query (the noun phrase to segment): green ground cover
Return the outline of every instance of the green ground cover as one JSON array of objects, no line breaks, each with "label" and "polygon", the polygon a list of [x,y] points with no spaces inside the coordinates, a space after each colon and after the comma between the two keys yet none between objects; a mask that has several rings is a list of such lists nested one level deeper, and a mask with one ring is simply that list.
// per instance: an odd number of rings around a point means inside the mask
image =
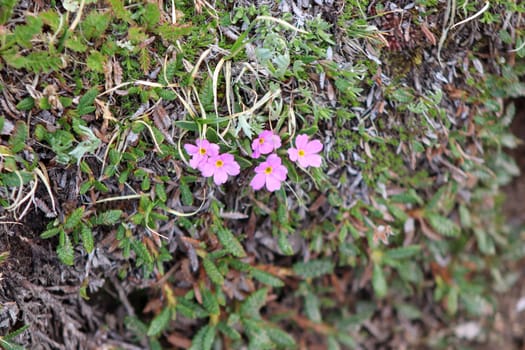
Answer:
[{"label": "green ground cover", "polygon": [[[505,269],[524,255],[520,227],[509,227],[503,215],[501,190],[520,170],[506,151],[520,143],[509,128],[517,109],[510,100],[524,96],[525,52],[524,6],[517,1],[366,1],[270,2],[257,5],[241,1],[53,1],[49,3],[0,0],[0,203],[5,231],[0,258],[12,291],[3,291],[2,302],[20,304],[11,292],[68,285],[77,288],[59,308],[93,308],[91,322],[77,320],[76,332],[67,333],[58,321],[56,331],[44,331],[45,300],[37,311],[21,307],[1,325],[6,332],[23,331],[0,339],[6,349],[40,343],[90,348],[90,336],[103,327],[110,347],[225,349],[351,348],[475,346],[450,330],[458,320],[477,319],[486,327],[497,306],[496,293],[510,289],[517,279]],[[275,192],[249,186],[265,156],[254,159],[252,142],[265,130],[273,130],[283,145],[277,150],[288,177]],[[191,165],[186,146],[199,138],[217,144],[221,154],[232,154],[241,171],[221,185]],[[286,152],[297,146],[298,135],[322,142],[322,166],[301,167]],[[28,240],[48,253],[49,272],[63,277],[35,277],[35,269],[17,251]],[[113,324],[98,313],[109,299],[123,310]],[[21,274],[34,288],[21,283]]]}]

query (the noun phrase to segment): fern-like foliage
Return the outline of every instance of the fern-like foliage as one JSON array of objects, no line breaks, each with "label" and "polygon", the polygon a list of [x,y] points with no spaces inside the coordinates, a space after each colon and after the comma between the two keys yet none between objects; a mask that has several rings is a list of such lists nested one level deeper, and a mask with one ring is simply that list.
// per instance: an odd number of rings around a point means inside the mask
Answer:
[{"label": "fern-like foliage", "polygon": [[16,69],[25,69],[32,72],[37,73],[48,73],[52,71],[58,71],[63,66],[63,62],[60,56],[56,55],[43,51],[34,51],[27,55],[28,56],[23,56],[18,53],[5,54],[1,56],[6,63],[10,66]]}]

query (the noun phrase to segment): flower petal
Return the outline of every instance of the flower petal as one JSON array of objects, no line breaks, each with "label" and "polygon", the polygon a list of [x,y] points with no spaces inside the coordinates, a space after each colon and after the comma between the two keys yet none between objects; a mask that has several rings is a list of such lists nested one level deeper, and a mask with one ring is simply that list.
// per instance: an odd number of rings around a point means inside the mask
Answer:
[{"label": "flower petal", "polygon": [[270,140],[273,135],[274,135],[272,131],[268,130],[264,130],[259,134],[259,138],[263,138],[266,141]]},{"label": "flower petal", "polygon": [[280,181],[273,176],[267,176],[266,179],[266,187],[268,191],[273,192],[279,189],[280,189],[281,185],[281,181]]},{"label": "flower petal", "polygon": [[316,167],[320,167],[322,162],[322,159],[320,155],[316,154],[310,154],[303,157],[303,162],[308,165],[303,166],[305,167],[309,166]]},{"label": "flower petal", "polygon": [[273,152],[274,148],[273,144],[270,142],[266,142],[261,145],[260,144],[259,150],[261,153],[262,154],[268,154],[272,152]]},{"label": "flower petal", "polygon": [[255,190],[259,190],[265,185],[266,177],[265,175],[261,173],[262,174],[256,174],[255,176],[250,183],[250,186]]},{"label": "flower petal", "polygon": [[306,146],[308,142],[308,136],[305,134],[301,134],[297,136],[295,143],[297,149],[305,149]]},{"label": "flower petal", "polygon": [[213,163],[209,160],[205,162],[204,162],[199,165],[199,170],[201,171],[201,175],[204,177],[209,177],[213,175],[216,169],[216,168]]},{"label": "flower petal", "polygon": [[226,165],[226,163],[230,163],[235,160],[234,159],[233,155],[226,153],[225,154],[221,154],[219,157]]},{"label": "flower petal", "polygon": [[279,156],[274,153],[270,155],[269,155],[267,159],[267,162],[269,166],[275,167],[281,165],[282,162]]},{"label": "flower petal", "polygon": [[214,182],[216,185],[220,185],[225,183],[226,182],[228,178],[228,174],[226,172],[223,168],[216,169],[216,170],[214,174]]},{"label": "flower petal", "polygon": [[271,139],[274,150],[277,150],[280,146],[281,148],[281,140],[279,135],[274,134]]},{"label": "flower petal", "polygon": [[304,157],[298,157],[297,163],[301,166],[301,167],[306,168],[309,166],[309,162],[308,161],[307,156],[302,156]]},{"label": "flower petal", "polygon": [[318,140],[313,140],[309,142],[308,142],[304,149],[307,153],[319,153],[323,148],[323,144]]},{"label": "flower petal", "polygon": [[229,163],[225,163],[223,167],[227,174],[233,176],[238,175],[240,172],[240,168],[239,164],[235,161],[233,159],[233,161]]},{"label": "flower petal", "polygon": [[206,149],[206,154],[211,157],[216,156],[220,153],[219,152],[220,149],[218,145],[213,143],[209,143],[208,147]]},{"label": "flower petal", "polygon": [[253,140],[251,145],[252,149],[253,150],[257,150],[260,145],[260,137],[257,138]]},{"label": "flower petal", "polygon": [[260,174],[258,173],[263,173],[264,175],[265,170],[269,165],[267,161],[260,163],[255,169],[254,168],[255,173]]},{"label": "flower petal", "polygon": [[298,150],[295,148],[291,148],[287,150],[288,155],[291,161],[295,161],[294,162],[298,160]]},{"label": "flower petal", "polygon": [[196,146],[191,144],[186,144],[185,143],[184,148],[188,154],[192,155],[197,153],[198,154],[199,147]]},{"label": "flower petal", "polygon": [[285,166],[281,165],[279,166],[278,166],[273,169],[272,176],[273,176],[280,181],[285,181],[287,176],[288,169]]},{"label": "flower petal", "polygon": [[194,155],[193,156],[189,163],[192,168],[197,169],[198,169],[201,163],[206,161],[207,157],[204,157],[200,155],[198,153]]}]

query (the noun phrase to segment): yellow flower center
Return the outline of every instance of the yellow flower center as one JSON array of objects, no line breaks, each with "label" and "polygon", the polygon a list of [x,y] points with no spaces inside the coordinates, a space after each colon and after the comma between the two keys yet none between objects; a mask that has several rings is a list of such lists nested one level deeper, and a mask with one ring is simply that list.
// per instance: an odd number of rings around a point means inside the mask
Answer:
[{"label": "yellow flower center", "polygon": [[224,163],[223,161],[219,159],[220,160],[215,161],[217,162],[215,163],[217,168],[221,168],[224,164]]},{"label": "yellow flower center", "polygon": [[265,168],[264,172],[268,175],[272,173],[273,170],[271,166],[267,166],[269,167]]},{"label": "yellow flower center", "polygon": [[259,144],[262,144],[260,145],[264,144],[265,140],[264,138],[260,138],[259,140]]},{"label": "yellow flower center", "polygon": [[300,157],[304,157],[305,155],[305,151],[301,149],[299,150],[298,151],[298,156]]},{"label": "yellow flower center", "polygon": [[199,152],[201,155],[205,155],[206,153],[206,149],[204,148],[199,148]]}]

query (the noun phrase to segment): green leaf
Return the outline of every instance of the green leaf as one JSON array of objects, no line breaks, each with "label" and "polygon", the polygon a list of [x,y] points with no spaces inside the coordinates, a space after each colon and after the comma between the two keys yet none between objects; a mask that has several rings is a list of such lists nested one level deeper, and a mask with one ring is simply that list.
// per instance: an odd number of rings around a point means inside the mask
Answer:
[{"label": "green leaf", "polygon": [[387,292],[387,286],[383,271],[380,265],[378,264],[374,264],[373,270],[372,283],[374,290],[374,291],[377,296],[377,297],[381,298],[385,296]]},{"label": "green leaf", "polygon": [[329,336],[327,339],[327,350],[341,350],[341,348],[339,344],[334,336]]},{"label": "green leaf", "polygon": [[81,53],[86,52],[88,48],[84,43],[81,38],[80,38],[76,36],[68,36],[68,37],[65,41],[65,47],[72,50],[73,51]]},{"label": "green leaf", "polygon": [[294,250],[289,241],[288,236],[284,231],[279,231],[277,244],[278,243],[279,248],[284,255],[289,255],[289,256],[294,254]]},{"label": "green leaf", "polygon": [[26,125],[23,121],[18,121],[16,124],[14,133],[11,135],[8,142],[12,152],[15,153],[22,151],[25,148],[28,131],[28,129]]},{"label": "green leaf", "polygon": [[72,244],[68,235],[61,229],[59,237],[59,244],[57,248],[57,254],[62,263],[66,265],[72,266],[74,263],[74,250]]},{"label": "green leaf", "polygon": [[189,206],[193,205],[193,194],[184,177],[181,177],[179,187],[182,203],[187,206]]},{"label": "green leaf", "polygon": [[296,170],[296,166],[286,158],[283,158],[282,160],[288,171],[288,176],[292,182],[297,183],[301,181],[301,177],[298,174]]},{"label": "green leaf", "polygon": [[96,218],[95,223],[97,225],[113,225],[117,223],[122,215],[123,211],[121,210],[110,210],[101,214]]},{"label": "green leaf", "polygon": [[84,140],[78,143],[78,145],[71,151],[68,154],[74,158],[79,162],[86,153],[93,153],[100,145],[102,141],[97,137],[95,135],[91,129],[87,127],[82,125],[78,125],[75,131],[79,134],[84,136]]},{"label": "green leaf", "polygon": [[318,131],[318,127],[315,125],[305,129],[303,129],[297,134],[305,134],[309,136],[311,136],[315,135]]},{"label": "green leaf", "polygon": [[334,265],[331,260],[313,260],[305,263],[303,262],[299,262],[293,265],[293,269],[296,274],[304,278],[311,278],[318,277],[323,275],[328,274],[333,272]]},{"label": "green leaf", "polygon": [[202,303],[204,307],[209,313],[211,315],[219,315],[220,313],[220,309],[216,296],[209,289],[205,288],[204,287],[201,291],[202,297]]},{"label": "green leaf", "polygon": [[202,345],[203,345],[202,349],[205,350],[211,350],[213,345],[214,340],[216,335],[216,327],[214,326],[209,325],[209,326],[205,333],[204,334],[202,340],[203,338]]},{"label": "green leaf", "polygon": [[396,248],[389,249],[385,254],[385,257],[392,259],[405,259],[413,256],[417,254],[421,251],[421,246],[417,245],[410,245],[408,246],[407,246]]},{"label": "green leaf", "polygon": [[89,55],[87,58],[86,63],[88,68],[96,72],[100,73],[104,73],[104,66],[106,59],[106,57],[99,52],[95,50],[91,50]]},{"label": "green leaf", "polygon": [[273,287],[280,287],[284,286],[284,283],[280,279],[269,273],[255,268],[253,269],[252,269],[250,273],[252,277],[256,279],[260,282],[269,285]]},{"label": "green leaf", "polygon": [[485,254],[488,255],[494,255],[496,252],[494,242],[487,232],[484,230],[480,228],[476,228],[473,230],[476,237],[477,244],[480,251]]},{"label": "green leaf", "polygon": [[0,0],[0,25],[4,25],[11,17],[14,8],[18,1],[16,0]]},{"label": "green leaf", "polygon": [[217,326],[218,329],[228,338],[232,340],[240,340],[241,336],[239,332],[232,327],[223,322],[220,322]]},{"label": "green leaf", "polygon": [[160,334],[161,332],[165,330],[168,325],[172,315],[172,312],[170,307],[165,307],[152,321],[149,327],[147,332],[147,336],[156,336]]},{"label": "green leaf", "polygon": [[249,345],[248,350],[256,350],[275,349],[275,344],[271,340],[266,332],[267,328],[263,322],[262,322],[247,318],[242,319],[242,323],[248,335],[249,341]]},{"label": "green leaf", "polygon": [[151,3],[149,3],[144,6],[143,20],[146,25],[148,29],[154,28],[156,26],[160,23],[160,15],[161,17],[160,11],[158,5]]},{"label": "green leaf", "polygon": [[195,335],[192,340],[192,344],[189,350],[211,350],[215,336],[216,332],[216,327],[208,324],[202,327]]},{"label": "green leaf", "polygon": [[191,319],[199,318],[208,317],[209,313],[199,305],[189,300],[182,298],[177,299],[176,310],[183,315],[188,318],[193,318]]},{"label": "green leaf", "polygon": [[217,235],[219,240],[226,250],[236,257],[245,257],[246,253],[240,243],[230,230],[226,228],[218,226],[217,229]]},{"label": "green leaf", "polygon": [[243,316],[250,317],[256,319],[260,318],[259,312],[261,307],[263,307],[266,303],[268,289],[264,288],[253,293],[242,302],[241,306],[240,311]]},{"label": "green leaf", "polygon": [[408,220],[409,216],[401,209],[397,206],[395,205],[387,204],[387,207],[394,217],[398,220],[403,223],[407,220]]},{"label": "green leaf", "polygon": [[391,95],[394,99],[403,104],[408,104],[409,102],[413,102],[415,99],[413,94],[407,89],[400,88],[392,91]]},{"label": "green leaf", "polygon": [[179,121],[175,121],[174,123],[177,128],[179,128],[191,131],[197,132],[199,129],[197,122],[193,121],[183,120]]},{"label": "green leaf", "polygon": [[160,201],[165,202],[167,201],[167,196],[165,188],[163,183],[157,183],[155,186],[155,192],[157,197]]},{"label": "green leaf", "polygon": [[394,305],[398,313],[404,317],[410,320],[413,320],[420,319],[422,315],[420,310],[415,306],[411,304],[405,303],[400,304]]},{"label": "green leaf", "polygon": [[27,330],[30,326],[31,325],[24,325],[18,329],[5,335],[6,336],[0,337],[0,338],[4,340],[10,340],[20,335]]},{"label": "green leaf", "polygon": [[319,298],[314,294],[310,292],[307,292],[304,299],[305,307],[305,312],[308,318],[313,321],[316,322],[320,322],[322,321]]},{"label": "green leaf", "polygon": [[459,290],[458,288],[454,286],[454,287],[450,288],[446,296],[446,301],[445,305],[448,313],[451,315],[455,315],[457,312],[458,308],[458,304]]},{"label": "green leaf", "polygon": [[95,99],[98,94],[98,92],[97,88],[92,88],[86,92],[80,99],[77,108],[76,108],[78,116],[82,116],[91,113],[95,111],[94,102]]},{"label": "green leaf", "polygon": [[349,335],[343,332],[339,332],[336,334],[337,340],[341,343],[345,345],[350,349],[354,349],[358,347],[356,341]]},{"label": "green leaf", "polygon": [[35,35],[40,33],[42,29],[43,24],[42,20],[38,17],[33,16],[29,15],[26,18],[26,25],[19,25],[15,26],[14,33],[15,39],[18,44],[23,47],[28,49],[33,46],[31,41]]},{"label": "green leaf", "polygon": [[80,187],[79,192],[80,194],[84,194],[92,188],[93,184],[93,182],[91,181],[87,181],[83,183],[82,183]]},{"label": "green leaf", "polygon": [[435,231],[443,235],[456,237],[460,235],[461,230],[454,222],[447,218],[433,213],[426,213],[425,217],[427,218],[430,225]]},{"label": "green leaf", "polygon": [[120,0],[108,0],[116,17],[119,19],[123,20],[126,22],[131,24],[133,22],[131,17],[131,13],[124,7],[124,2]]},{"label": "green leaf", "polygon": [[158,89],[154,90],[156,91],[159,97],[166,101],[172,101],[176,99],[177,99],[177,95],[172,91],[167,89]]},{"label": "green leaf", "polygon": [[212,261],[206,258],[203,258],[203,266],[208,276],[212,282],[219,285],[223,285],[224,283],[224,278],[215,265]]},{"label": "green leaf", "polygon": [[80,22],[81,31],[86,40],[96,39],[100,39],[110,23],[111,17],[109,13],[100,13],[94,9]]},{"label": "green leaf", "polygon": [[296,347],[296,343],[294,338],[284,331],[278,328],[272,327],[266,327],[265,330],[270,339],[279,347],[281,347],[287,349],[292,349]]},{"label": "green leaf", "polygon": [[127,329],[137,335],[142,335],[146,333],[148,328],[147,325],[134,316],[126,316],[124,320],[124,323]]},{"label": "green leaf", "polygon": [[42,19],[43,23],[51,28],[53,32],[57,32],[59,30],[61,18],[57,12],[51,9],[48,9],[50,10],[39,12],[39,13],[38,17]]},{"label": "green leaf", "polygon": [[32,51],[26,56],[22,56],[19,54],[4,54],[2,57],[6,62],[9,65],[17,69],[24,68],[35,73],[55,71],[59,70],[63,63],[62,59],[57,55],[53,54],[43,51]]},{"label": "green leaf", "polygon": [[17,109],[21,111],[26,111],[30,110],[34,107],[35,103],[34,99],[31,97],[27,97],[23,99],[16,105],[16,107]]},{"label": "green leaf", "polygon": [[84,248],[85,249],[87,253],[91,253],[93,251],[94,247],[94,240],[92,231],[89,227],[89,226],[82,224],[81,231],[81,235]]},{"label": "green leaf", "polygon": [[54,227],[43,232],[40,236],[41,239],[47,239],[52,237],[56,235],[62,231],[62,228],[60,227]]},{"label": "green leaf", "polygon": [[64,225],[64,229],[66,230],[70,230],[76,227],[81,221],[84,211],[84,207],[80,207],[76,209],[68,216]]},{"label": "green leaf", "polygon": [[417,193],[414,189],[410,189],[405,192],[391,196],[390,199],[394,202],[406,204],[417,204],[421,205],[425,202],[423,200]]},{"label": "green leaf", "polygon": [[472,225],[472,221],[470,213],[468,209],[465,205],[460,205],[459,208],[459,214],[460,218],[461,226],[465,228],[470,228]]},{"label": "green leaf", "polygon": [[164,23],[157,26],[156,29],[157,34],[165,40],[173,44],[183,36],[191,33],[193,27],[189,26],[182,26],[169,23]]}]

